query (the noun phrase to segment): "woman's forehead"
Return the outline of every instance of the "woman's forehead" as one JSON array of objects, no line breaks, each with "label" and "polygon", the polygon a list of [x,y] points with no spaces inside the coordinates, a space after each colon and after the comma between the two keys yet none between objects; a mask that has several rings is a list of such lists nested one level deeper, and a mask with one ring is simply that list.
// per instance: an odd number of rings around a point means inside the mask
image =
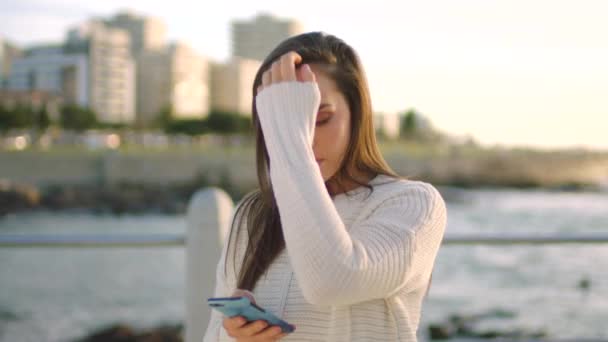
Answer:
[{"label": "woman's forehead", "polygon": [[323,98],[327,98],[335,96],[338,91],[335,81],[324,72],[320,72],[313,70],[320,91]]},{"label": "woman's forehead", "polygon": [[314,74],[320,91],[321,97],[321,104],[337,104],[339,100],[343,95],[339,90],[336,83],[326,70],[325,66],[320,64],[310,64],[311,69]]}]

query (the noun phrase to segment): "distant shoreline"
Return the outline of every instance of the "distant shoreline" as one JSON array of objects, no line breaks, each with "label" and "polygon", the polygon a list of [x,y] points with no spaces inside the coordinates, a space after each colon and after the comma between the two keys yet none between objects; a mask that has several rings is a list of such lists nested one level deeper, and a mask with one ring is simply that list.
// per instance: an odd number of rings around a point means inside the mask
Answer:
[{"label": "distant shoreline", "polygon": [[[128,214],[154,214],[181,215],[186,213],[188,202],[194,192],[205,187],[212,186],[224,189],[230,196],[235,204],[245,193],[252,189],[239,188],[229,184],[221,184],[203,183],[199,181],[188,184],[177,186],[154,186],[135,184],[107,187],[95,186],[80,186],[70,185],[49,187],[45,189],[40,189],[30,185],[9,184],[6,180],[0,188],[0,218],[7,214],[24,212],[28,213],[43,212],[81,212],[91,214],[111,214],[115,215]],[[562,192],[579,192],[584,193],[605,191],[596,187],[576,186],[567,185],[560,187],[512,187],[488,186],[464,187],[452,184],[444,185],[434,184],[440,191],[446,202],[468,202],[465,191],[480,189],[503,190],[507,189],[526,190],[536,190]]]},{"label": "distant shoreline", "polygon": [[[258,186],[253,146],[212,146],[204,148],[177,148],[161,150],[130,149],[105,151],[91,151],[80,149],[41,151],[0,152],[0,215],[12,212],[28,210],[59,210],[80,208],[94,212],[129,213],[183,213],[192,194],[203,187],[214,186],[224,189],[235,202],[245,194]],[[459,189],[503,188],[557,191],[608,192],[608,153],[571,150],[547,152],[522,150],[483,149],[475,146],[455,145],[426,145],[413,143],[393,142],[381,144],[382,153],[387,162],[396,173],[408,179],[425,181],[443,189],[449,199]]]}]

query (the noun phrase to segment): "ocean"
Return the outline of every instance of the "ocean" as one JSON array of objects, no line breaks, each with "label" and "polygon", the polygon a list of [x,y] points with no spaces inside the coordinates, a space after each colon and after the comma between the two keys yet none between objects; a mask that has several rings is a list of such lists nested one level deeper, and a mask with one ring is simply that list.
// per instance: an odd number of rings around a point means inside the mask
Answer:
[{"label": "ocean", "polygon": [[[0,341],[67,341],[84,336],[102,327],[119,322],[142,328],[183,322],[185,309],[185,254],[182,247],[167,247],[53,248],[36,247],[32,248],[0,248]],[[527,331],[544,331],[552,338],[608,338],[608,244],[566,245],[462,246],[442,245],[436,261],[431,289],[424,303],[419,333],[421,340],[425,340],[429,324],[445,322],[451,314],[474,315],[502,309],[513,314],[505,317],[484,319],[475,325],[476,330]],[[470,233],[523,233],[527,234],[608,232],[608,193],[556,192],[542,190],[521,190],[487,189],[468,190],[449,189],[447,235]],[[153,215],[98,215],[76,211],[21,213],[0,218],[0,233],[64,234],[135,233],[185,233],[185,216]],[[589,285],[581,288],[581,281]]]}]

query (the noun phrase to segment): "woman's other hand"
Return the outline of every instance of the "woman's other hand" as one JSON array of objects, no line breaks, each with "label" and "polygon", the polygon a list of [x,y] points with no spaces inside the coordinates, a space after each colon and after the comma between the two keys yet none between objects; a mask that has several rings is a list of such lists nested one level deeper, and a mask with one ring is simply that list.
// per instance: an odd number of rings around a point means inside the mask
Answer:
[{"label": "woman's other hand", "polygon": [[[230,337],[236,338],[238,342],[253,342],[276,341],[288,334],[286,333],[282,333],[282,329],[278,326],[269,327],[267,322],[263,320],[259,320],[248,323],[244,317],[240,316],[236,316],[234,317],[226,317],[223,322],[223,326]],[[232,297],[241,296],[245,296],[249,298],[252,303],[255,303],[255,299],[253,295],[250,291],[239,289],[237,289],[233,292]]]},{"label": "woman's other hand", "polygon": [[263,320],[259,320],[251,322],[247,322],[245,318],[241,316],[236,316],[234,317],[228,317],[223,320],[223,325],[228,335],[234,338],[239,342],[254,342],[277,341],[288,334],[283,332],[279,326],[269,326],[267,322]]}]

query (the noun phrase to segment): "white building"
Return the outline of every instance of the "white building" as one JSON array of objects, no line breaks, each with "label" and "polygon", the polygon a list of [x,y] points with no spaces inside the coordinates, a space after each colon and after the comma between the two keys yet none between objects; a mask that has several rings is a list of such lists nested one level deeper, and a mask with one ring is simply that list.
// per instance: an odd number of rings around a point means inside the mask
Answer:
[{"label": "white building", "polygon": [[174,43],[161,50],[155,51],[142,51],[137,60],[137,73],[138,77],[137,102],[138,123],[144,124],[152,122],[166,106],[171,106],[174,118],[202,118],[208,114],[210,105],[209,101],[209,70],[208,61],[194,51],[191,47],[184,43]]},{"label": "white building", "polygon": [[122,29],[129,33],[131,44],[131,53],[133,57],[137,57],[141,52],[155,50],[160,50],[166,47],[166,33],[167,29],[165,23],[160,18],[140,16],[129,11],[122,11],[104,22],[109,27]]},{"label": "white building", "polygon": [[259,14],[253,20],[233,21],[231,25],[232,47],[232,56],[262,61],[274,47],[287,38],[304,32],[301,24],[294,20],[285,20],[279,19],[267,14]]},{"label": "white building", "polygon": [[22,53],[20,49],[6,41],[1,35],[0,37],[0,89],[8,86],[8,79],[10,75],[11,66],[14,60],[21,57]]},{"label": "white building", "polygon": [[255,75],[261,65],[260,61],[235,57],[225,63],[216,63],[212,65],[211,80],[211,108],[215,110],[251,115],[251,109],[253,97],[252,89]]},{"label": "white building", "polygon": [[65,48],[66,54],[85,54],[88,59],[89,81],[89,107],[96,112],[99,121],[110,123],[132,123],[135,119],[135,65],[131,57],[130,38],[128,33],[121,29],[107,27],[101,20],[93,19],[68,31]]}]

